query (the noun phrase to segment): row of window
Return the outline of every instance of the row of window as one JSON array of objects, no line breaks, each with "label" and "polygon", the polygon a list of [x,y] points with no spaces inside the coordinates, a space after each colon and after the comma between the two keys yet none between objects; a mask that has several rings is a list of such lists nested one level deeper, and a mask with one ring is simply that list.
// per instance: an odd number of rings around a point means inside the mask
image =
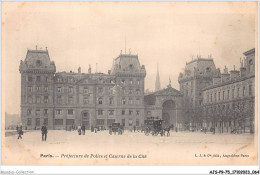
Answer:
[{"label": "row of window", "polygon": [[140,81],[138,78],[135,82],[133,79],[122,79],[121,82],[122,85],[134,85],[132,84],[140,85]]},{"label": "row of window", "polygon": [[40,81],[47,82],[50,80],[50,77],[46,76],[38,76],[40,75],[36,76],[36,78],[32,76],[28,76],[27,79],[28,82],[34,82],[32,81],[38,82],[42,82]]},{"label": "row of window", "polygon": [[[36,109],[35,111],[35,115],[38,116],[40,116],[41,110],[40,109]],[[32,109],[27,109],[27,115],[29,116],[33,114],[32,111]],[[43,112],[44,116],[46,116],[48,115],[48,109],[43,109],[44,114]]]},{"label": "row of window", "polygon": [[[36,118],[35,122],[35,126],[40,126],[41,125],[40,120],[40,118]],[[32,118],[27,118],[27,126],[31,126],[32,124]],[[48,118],[44,118],[43,120],[43,124],[48,125]]]},{"label": "row of window", "polygon": [[33,91],[39,92],[43,91],[44,92],[48,92],[49,89],[48,86],[40,87],[41,86],[36,86],[35,89],[31,86],[28,86],[27,89],[28,92],[35,92]]},{"label": "row of window", "polygon": [[42,97],[40,96],[36,96],[34,101],[33,98],[33,97],[29,95],[28,98],[27,102],[30,103],[35,103],[39,104],[43,102],[44,103],[49,103],[49,97],[48,96],[44,96],[42,100]]},{"label": "row of window", "polygon": [[235,89],[236,88],[234,88],[230,90],[225,90],[213,93],[211,93],[207,92],[207,102],[210,103],[208,102],[213,102],[214,100],[214,102],[223,100],[227,100],[237,98],[246,96],[248,94],[250,96],[252,96],[252,85],[249,85],[248,88],[248,93],[245,86],[243,87],[242,88],[242,95],[241,93],[241,89],[239,87]]}]

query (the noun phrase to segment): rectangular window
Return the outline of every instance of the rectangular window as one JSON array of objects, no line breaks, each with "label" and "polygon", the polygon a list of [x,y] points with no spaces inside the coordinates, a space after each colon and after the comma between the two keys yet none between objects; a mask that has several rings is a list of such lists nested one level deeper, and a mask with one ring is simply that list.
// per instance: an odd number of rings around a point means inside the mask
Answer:
[{"label": "rectangular window", "polygon": [[122,110],[122,115],[125,115],[125,110]]},{"label": "rectangular window", "polygon": [[223,101],[225,98],[225,92],[224,90],[222,96],[223,94]]},{"label": "rectangular window", "polygon": [[44,96],[44,103],[48,103],[48,96]]},{"label": "rectangular window", "polygon": [[45,116],[48,115],[48,109],[44,109],[44,114]]},{"label": "rectangular window", "polygon": [[103,92],[103,88],[101,87],[99,87],[98,90],[99,93],[102,93]]},{"label": "rectangular window", "polygon": [[36,86],[36,91],[39,92],[40,91],[40,87],[38,86]]},{"label": "rectangular window", "polygon": [[32,82],[33,81],[33,77],[31,76],[29,76],[28,79],[29,82]]},{"label": "rectangular window", "polygon": [[98,110],[98,115],[103,115],[103,110]]},{"label": "rectangular window", "polygon": [[33,90],[33,89],[30,85],[28,88],[28,92],[32,92]]},{"label": "rectangular window", "polygon": [[110,97],[109,99],[109,103],[111,106],[114,102],[113,101],[113,97]]},{"label": "rectangular window", "polygon": [[210,102],[212,102],[212,94],[210,94]]},{"label": "rectangular window", "polygon": [[48,86],[45,86],[44,89],[45,92],[49,91],[48,90]]},{"label": "rectangular window", "polygon": [[214,93],[214,101],[216,101],[217,100],[216,95],[216,93]]},{"label": "rectangular window", "polygon": [[40,126],[40,118],[36,118],[36,126]]},{"label": "rectangular window", "polygon": [[234,97],[235,89],[232,89],[232,100]]},{"label": "rectangular window", "polygon": [[74,119],[66,119],[66,125],[74,125]]},{"label": "rectangular window", "polygon": [[133,90],[131,89],[129,89],[129,94],[132,94],[133,92]]},{"label": "rectangular window", "polygon": [[104,119],[97,119],[96,122],[97,125],[104,125]]},{"label": "rectangular window", "polygon": [[133,111],[131,110],[129,110],[129,115],[132,115],[133,113]]},{"label": "rectangular window", "polygon": [[48,82],[48,76],[45,76],[45,82]]},{"label": "rectangular window", "polygon": [[133,120],[131,119],[129,119],[129,126],[132,126],[133,122]]},{"label": "rectangular window", "polygon": [[241,96],[240,95],[240,91],[239,93],[240,89],[241,88],[237,88],[237,97]]},{"label": "rectangular window", "polygon": [[122,119],[122,125],[125,126],[125,119]]},{"label": "rectangular window", "polygon": [[27,126],[31,126],[32,124],[32,119],[31,118],[27,118]]},{"label": "rectangular window", "polygon": [[71,93],[73,92],[73,87],[69,87],[68,92]]},{"label": "rectangular window", "polygon": [[138,97],[136,100],[136,104],[139,105],[140,103],[140,99]]},{"label": "rectangular window", "polygon": [[56,115],[61,115],[62,114],[62,110],[60,109],[56,109]]},{"label": "rectangular window", "polygon": [[57,96],[57,104],[61,104],[62,101],[61,96]]},{"label": "rectangular window", "polygon": [[39,76],[37,76],[36,79],[37,82],[40,82],[41,81],[41,77]]},{"label": "rectangular window", "polygon": [[57,87],[57,91],[60,92],[62,91],[62,88],[61,87]]},{"label": "rectangular window", "polygon": [[44,124],[47,125],[48,125],[48,118],[44,118]]},{"label": "rectangular window", "polygon": [[29,109],[27,111],[27,115],[31,115],[32,111],[33,110]]},{"label": "rectangular window", "polygon": [[63,119],[55,119],[55,125],[63,125]]},{"label": "rectangular window", "polygon": [[140,93],[140,89],[136,89],[136,94],[139,95]]},{"label": "rectangular window", "polygon": [[114,110],[109,110],[109,115],[114,115]]},{"label": "rectangular window", "polygon": [[245,86],[244,88],[243,86],[243,96],[245,96],[246,90]]},{"label": "rectangular window", "polygon": [[133,104],[133,101],[130,97],[129,102],[130,105]]},{"label": "rectangular window", "polygon": [[252,94],[252,85],[249,85],[249,96],[253,95]]},{"label": "rectangular window", "polygon": [[40,116],[40,109],[37,109],[36,112],[36,116]]},{"label": "rectangular window", "polygon": [[73,97],[69,97],[68,100],[68,104],[73,104]]},{"label": "rectangular window", "polygon": [[84,87],[84,93],[88,93],[89,91],[87,87]]},{"label": "rectangular window", "polygon": [[139,126],[139,119],[136,119],[136,126]]},{"label": "rectangular window", "polygon": [[126,103],[126,101],[124,97],[122,100],[122,104],[125,105]]},{"label": "rectangular window", "polygon": [[84,104],[88,104],[89,102],[89,98],[88,97],[84,97],[83,102]]},{"label": "rectangular window", "polygon": [[218,97],[219,102],[220,100],[221,92],[219,92]]},{"label": "rectangular window", "polygon": [[229,89],[227,92],[227,99],[229,99],[230,93]]},{"label": "rectangular window", "polygon": [[32,103],[33,101],[32,97],[30,96],[28,96],[28,103]]},{"label": "rectangular window", "polygon": [[139,116],[140,115],[140,111],[136,111],[136,116]]},{"label": "rectangular window", "polygon": [[137,80],[137,85],[140,85],[140,80]]},{"label": "rectangular window", "polygon": [[68,109],[68,115],[73,115],[73,109]]}]

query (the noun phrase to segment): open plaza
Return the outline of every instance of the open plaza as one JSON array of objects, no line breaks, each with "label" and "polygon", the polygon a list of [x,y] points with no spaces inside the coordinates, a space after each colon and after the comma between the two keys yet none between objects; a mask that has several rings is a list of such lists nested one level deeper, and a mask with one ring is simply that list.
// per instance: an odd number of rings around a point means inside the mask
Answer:
[{"label": "open plaza", "polygon": [[3,164],[20,165],[101,165],[179,165],[248,165],[257,164],[257,145],[257,141],[253,134],[217,134],[198,132],[176,132],[170,131],[170,136],[147,136],[141,132],[131,132],[126,130],[122,135],[110,135],[108,131],[100,131],[96,133],[87,130],[85,135],[78,135],[78,131],[49,130],[47,140],[43,142],[42,139],[41,131],[33,131],[25,132],[21,139],[17,140],[18,134],[6,136],[2,143],[2,156]]}]

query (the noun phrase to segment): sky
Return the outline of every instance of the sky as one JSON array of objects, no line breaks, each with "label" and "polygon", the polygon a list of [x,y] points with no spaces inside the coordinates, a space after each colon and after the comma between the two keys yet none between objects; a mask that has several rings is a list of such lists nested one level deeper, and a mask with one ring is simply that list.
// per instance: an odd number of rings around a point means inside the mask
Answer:
[{"label": "sky", "polygon": [[169,77],[173,87],[179,90],[178,75],[184,70],[186,62],[190,61],[198,55],[206,59],[211,54],[217,67],[223,70],[225,64],[229,69],[233,69],[233,65],[239,66],[240,57],[244,57],[243,52],[256,47],[257,2],[2,2],[2,91],[2,109],[8,113],[19,114],[20,108],[21,76],[19,72],[20,60],[24,60],[28,49],[43,48],[48,47],[50,59],[55,62],[57,72],[73,70],[75,73],[80,65],[82,72],[87,72],[90,63],[92,70],[105,73],[112,67],[113,59],[119,55],[121,50],[128,53],[130,48],[132,54],[138,54],[140,64],[146,67],[145,89],[154,90],[157,67],[158,62],[161,84],[161,88],[165,88],[169,83]]}]

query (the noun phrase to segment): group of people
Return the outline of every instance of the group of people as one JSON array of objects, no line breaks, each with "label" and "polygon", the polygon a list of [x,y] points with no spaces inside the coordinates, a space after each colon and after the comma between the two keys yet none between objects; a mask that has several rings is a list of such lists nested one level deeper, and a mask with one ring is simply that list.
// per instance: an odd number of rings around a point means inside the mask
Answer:
[{"label": "group of people", "polygon": [[[42,141],[46,141],[47,137],[47,133],[48,133],[46,125],[45,124],[41,127],[42,137]],[[17,124],[16,129],[16,130],[18,134],[18,139],[22,139],[23,132],[22,127],[23,126],[18,126]]]},{"label": "group of people", "polygon": [[85,135],[85,132],[86,128],[84,124],[80,125],[82,126],[78,126],[78,135]]}]

